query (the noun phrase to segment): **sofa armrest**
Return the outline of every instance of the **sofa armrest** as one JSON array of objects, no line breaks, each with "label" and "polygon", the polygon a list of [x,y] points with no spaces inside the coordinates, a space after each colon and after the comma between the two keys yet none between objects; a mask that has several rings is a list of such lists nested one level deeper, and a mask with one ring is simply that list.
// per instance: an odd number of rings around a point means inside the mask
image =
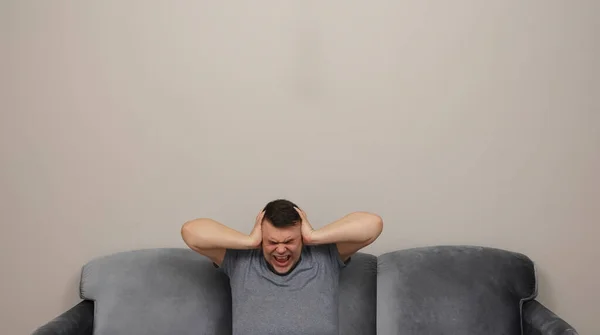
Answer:
[{"label": "sofa armrest", "polygon": [[524,334],[529,335],[576,335],[578,334],[576,330],[564,320],[559,317],[536,300],[532,300],[525,303],[523,309]]},{"label": "sofa armrest", "polygon": [[84,300],[39,328],[32,333],[32,335],[92,335],[93,331],[94,311],[94,303],[88,300]]}]

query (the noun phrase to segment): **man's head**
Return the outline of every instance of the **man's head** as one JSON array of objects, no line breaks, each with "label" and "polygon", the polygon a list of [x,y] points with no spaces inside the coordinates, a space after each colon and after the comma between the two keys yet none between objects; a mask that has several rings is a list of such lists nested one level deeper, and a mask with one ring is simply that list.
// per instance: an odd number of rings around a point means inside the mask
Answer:
[{"label": "man's head", "polygon": [[302,241],[301,226],[301,219],[294,207],[298,207],[293,203],[284,199],[280,199],[269,202],[264,209],[264,216],[262,226],[262,247],[264,256],[266,260],[276,272],[282,274],[288,272],[299,261],[303,245]]}]

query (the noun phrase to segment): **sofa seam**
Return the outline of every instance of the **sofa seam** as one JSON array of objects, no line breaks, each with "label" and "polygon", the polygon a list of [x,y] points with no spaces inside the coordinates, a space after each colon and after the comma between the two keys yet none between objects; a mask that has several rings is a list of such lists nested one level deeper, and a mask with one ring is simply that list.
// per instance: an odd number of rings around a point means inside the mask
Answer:
[{"label": "sofa seam", "polygon": [[533,264],[534,282],[534,286],[533,290],[529,296],[521,298],[519,303],[520,313],[520,321],[521,335],[524,335],[524,305],[526,301],[529,301],[534,300],[538,293],[538,275],[537,266],[536,262],[535,262],[531,260],[532,266]]}]

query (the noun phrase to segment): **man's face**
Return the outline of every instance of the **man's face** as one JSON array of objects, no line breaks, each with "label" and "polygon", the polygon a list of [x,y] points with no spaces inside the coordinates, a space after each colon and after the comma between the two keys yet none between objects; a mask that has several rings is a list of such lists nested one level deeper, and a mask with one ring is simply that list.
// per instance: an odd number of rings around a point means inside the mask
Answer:
[{"label": "man's face", "polygon": [[263,253],[266,260],[273,268],[277,273],[286,273],[299,261],[302,249],[302,243],[301,226],[299,223],[293,226],[281,228],[274,227],[269,221],[265,219],[262,225],[262,231],[263,235],[262,244]]}]

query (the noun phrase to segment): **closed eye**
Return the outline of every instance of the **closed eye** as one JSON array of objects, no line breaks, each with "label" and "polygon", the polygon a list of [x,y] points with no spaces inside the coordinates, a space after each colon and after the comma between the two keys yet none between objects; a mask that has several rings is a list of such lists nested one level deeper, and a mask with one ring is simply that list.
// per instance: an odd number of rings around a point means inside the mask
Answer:
[{"label": "closed eye", "polygon": [[284,242],[279,242],[272,240],[269,241],[270,244],[288,244],[293,242],[295,240],[293,239],[288,239],[286,240],[282,241]]}]

